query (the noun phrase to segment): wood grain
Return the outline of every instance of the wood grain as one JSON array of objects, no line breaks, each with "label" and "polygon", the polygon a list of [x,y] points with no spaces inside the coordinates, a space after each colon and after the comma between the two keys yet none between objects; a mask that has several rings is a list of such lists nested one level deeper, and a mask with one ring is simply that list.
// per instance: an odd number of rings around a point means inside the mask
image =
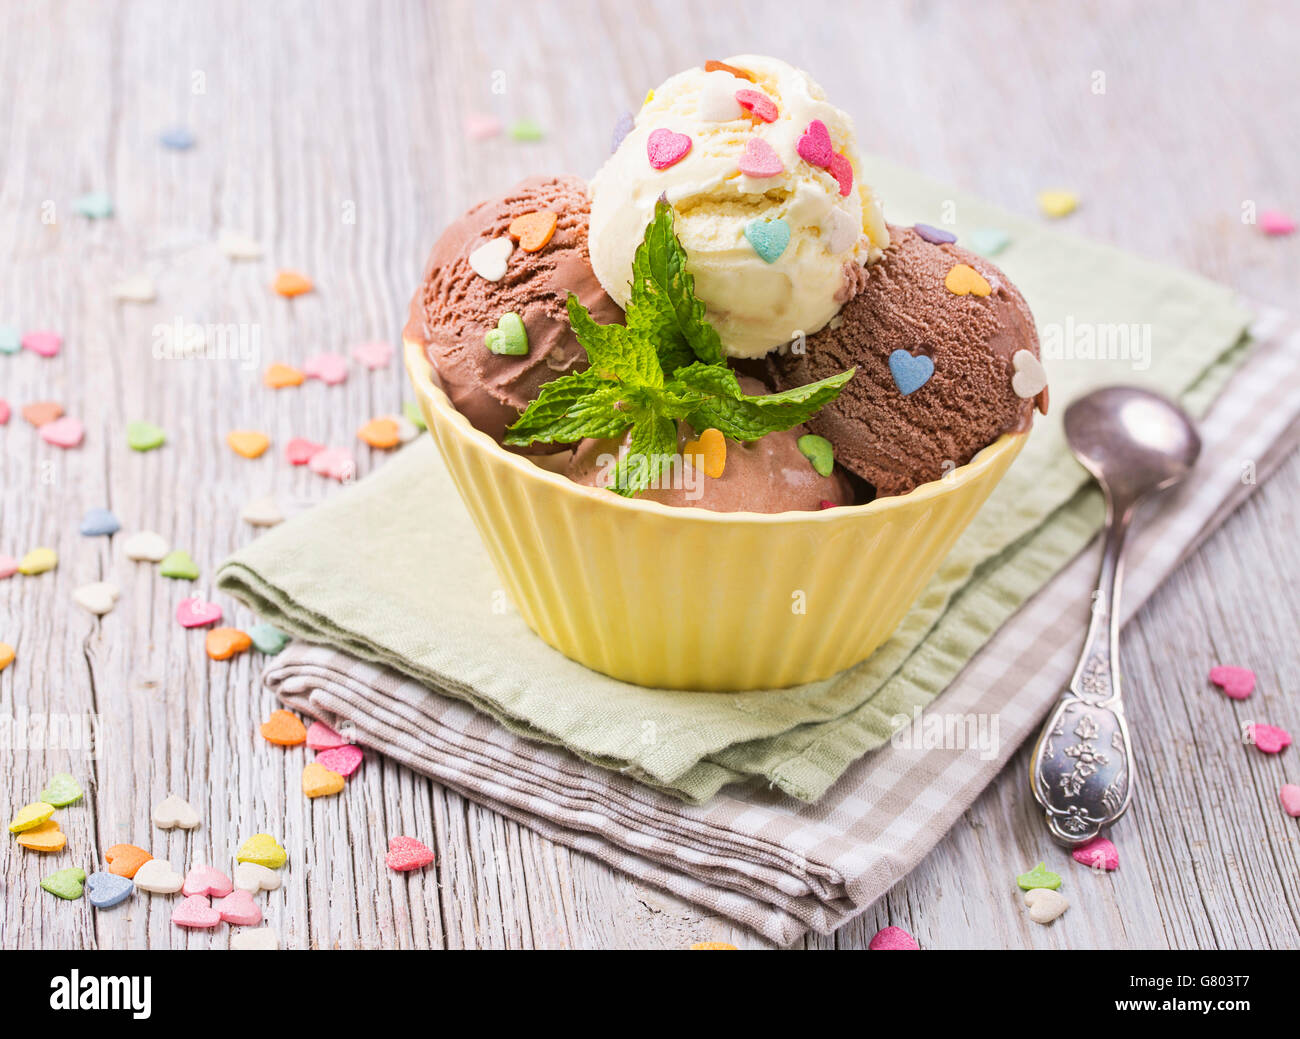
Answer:
[{"label": "wood grain", "polygon": [[[341,797],[308,803],[297,789],[304,751],[274,749],[255,735],[271,705],[254,655],[214,664],[171,616],[180,597],[211,594],[215,564],[256,533],[237,518],[243,503],[268,492],[299,510],[337,489],[282,460],[290,436],[355,447],[363,475],[383,459],[354,440],[362,421],[398,409],[406,391],[398,367],[274,394],[260,385],[260,367],[397,334],[425,252],[439,229],[469,203],[538,170],[591,172],[604,157],[614,120],[666,75],[710,56],[771,51],[808,68],[857,120],[862,145],[1026,213],[1039,187],[1069,185],[1083,196],[1073,229],[1223,281],[1251,297],[1294,307],[1300,239],[1267,240],[1239,220],[1243,202],[1297,208],[1300,130],[1293,66],[1300,30],[1288,4],[1128,3],[845,4],[756,2],[304,3],[82,3],[0,6],[0,323],[60,329],[68,341],[60,358],[0,357],[0,396],[14,405],[56,398],[88,426],[83,448],[59,453],[16,416],[0,432],[0,553],[49,544],[62,556],[55,573],[0,582],[0,638],[17,646],[19,661],[0,676],[0,714],[95,718],[99,752],[9,750],[0,782],[6,806],[28,801],[53,771],[72,770],[88,787],[84,803],[59,813],[70,847],[52,858],[0,847],[0,947],[206,947],[229,938],[173,928],[169,901],[141,898],[105,914],[40,893],[38,877],[65,865],[93,866],[111,843],[139,842],[180,866],[204,859],[228,867],[238,843],[257,830],[278,835],[292,854],[283,889],[266,897],[267,917],[291,947],[679,947],[704,938],[761,946],[757,937],[563,849],[397,766],[369,759]],[[1276,786],[1300,779],[1292,757],[1251,754],[1223,733],[1254,716],[1295,728],[1300,556],[1294,537],[1300,460],[1293,459],[1173,577],[1126,632],[1142,796],[1116,834],[1122,870],[1070,890],[1074,908],[1050,929],[1028,923],[1017,905],[1013,876],[1043,858],[1058,864],[1026,795],[1023,753],[917,870],[857,921],[807,947],[862,947],[885,922],[907,927],[928,947],[1252,947],[1300,945],[1300,853],[1296,825],[1276,808]],[[110,505],[129,531],[153,527],[193,553],[204,573],[192,587],[125,560],[120,541],[78,536],[82,512]],[[231,323],[257,351],[245,359],[156,360],[155,325]],[[549,132],[542,142],[466,141],[461,122],[468,111],[537,119]],[[1247,663],[1260,672],[1260,693],[1245,705],[1226,704],[1203,680],[1214,662]],[[419,835],[438,850],[437,867],[408,877],[382,867],[387,835]],[[205,819],[197,832],[151,829],[150,807],[171,790],[188,795]],[[97,620],[70,602],[76,585],[103,578],[122,585],[119,607]],[[230,263],[214,247],[221,228],[247,229],[268,246],[263,262]],[[238,459],[222,442],[233,428],[265,429],[276,444],[261,460]],[[158,283],[157,303],[114,304],[108,286],[142,270]],[[134,418],[166,427],[168,446],[143,456],[126,449],[124,428]],[[309,273],[318,291],[289,303],[267,288],[280,266]],[[118,207],[111,221],[74,216],[73,198],[106,189]],[[161,149],[156,134],[175,122],[193,128],[199,145],[185,154]],[[253,622],[245,609],[222,601],[234,624]]]}]

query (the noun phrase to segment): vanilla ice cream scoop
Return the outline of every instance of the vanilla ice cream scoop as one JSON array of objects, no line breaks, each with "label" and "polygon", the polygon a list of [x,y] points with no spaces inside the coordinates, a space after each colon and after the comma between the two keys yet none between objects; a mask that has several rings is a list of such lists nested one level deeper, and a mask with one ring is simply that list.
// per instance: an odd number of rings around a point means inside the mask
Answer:
[{"label": "vanilla ice cream scoop", "polygon": [[852,122],[804,72],[773,58],[746,55],[681,72],[650,93],[625,138],[591,182],[590,253],[594,272],[608,294],[621,305],[628,303],[633,256],[653,215],[654,201],[664,194],[676,212],[676,231],[686,251],[696,290],[730,357],[759,357],[783,343],[823,328],[860,286],[862,268],[879,256],[890,240],[878,203],[859,177],[860,164]]}]

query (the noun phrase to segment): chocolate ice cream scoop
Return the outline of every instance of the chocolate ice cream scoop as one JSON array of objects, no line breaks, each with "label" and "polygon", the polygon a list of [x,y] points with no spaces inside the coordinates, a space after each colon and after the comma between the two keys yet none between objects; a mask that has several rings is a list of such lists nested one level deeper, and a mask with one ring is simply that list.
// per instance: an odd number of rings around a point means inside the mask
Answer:
[{"label": "chocolate ice cream scoop", "polygon": [[[572,290],[600,324],[622,322],[623,312],[602,290],[591,268],[588,251],[589,202],[584,182],[574,176],[529,177],[501,196],[476,205],[448,228],[432,249],[421,286],[412,301],[405,336],[423,344],[441,383],[455,407],[476,427],[500,442],[505,430],[538,395],[542,384],[587,366],[586,354],[571,333],[566,307],[567,294]],[[471,266],[470,254],[495,239],[510,239],[508,228],[515,219],[530,213],[554,213],[557,219],[551,238],[535,252],[524,249],[537,243],[526,238],[512,247],[500,280],[490,280]],[[518,314],[527,337],[527,353],[493,353],[484,341],[505,315]],[[537,445],[538,451],[558,451],[562,445]]]},{"label": "chocolate ice cream scoop", "polygon": [[[994,264],[955,245],[930,243],[911,229],[889,227],[891,245],[878,262],[862,270],[862,289],[846,303],[830,326],[807,338],[805,353],[770,357],[770,373],[778,391],[802,385],[856,366],[858,371],[837,399],[820,410],[808,423],[812,430],[831,441],[838,462],[873,485],[880,496],[901,495],[965,463],[1004,433],[1029,429],[1035,402],[1046,409],[1046,389],[1022,399],[1013,387],[1017,351],[1027,351],[1036,360],[1040,351],[1033,318],[1021,294]],[[947,285],[952,268],[964,265],[975,272],[958,271]]]}]

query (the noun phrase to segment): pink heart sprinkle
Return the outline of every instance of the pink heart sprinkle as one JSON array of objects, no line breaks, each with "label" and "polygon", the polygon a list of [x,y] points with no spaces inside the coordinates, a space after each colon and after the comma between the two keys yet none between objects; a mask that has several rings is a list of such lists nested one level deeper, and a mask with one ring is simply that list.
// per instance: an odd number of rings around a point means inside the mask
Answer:
[{"label": "pink heart sprinkle", "polygon": [[340,354],[323,353],[315,356],[308,360],[302,369],[306,377],[318,379],[330,385],[340,384],[346,380],[348,373],[348,363],[346,357]]},{"label": "pink heart sprinkle", "polygon": [[4,400],[0,398],[0,425],[7,424],[11,414],[11,409],[9,404]]},{"label": "pink heart sprinkle", "polygon": [[828,129],[822,120],[813,119],[797,143],[797,154],[810,164],[822,168],[828,168],[834,153]]},{"label": "pink heart sprinkle", "polygon": [[8,578],[17,572],[19,564],[18,560],[12,557],[4,555],[0,555],[0,579]]},{"label": "pink heart sprinkle", "polygon": [[307,731],[306,744],[309,749],[320,751],[333,749],[347,745],[347,741],[334,730],[323,723],[317,721],[311,723]]},{"label": "pink heart sprinkle", "polygon": [[232,924],[251,926],[259,924],[262,920],[261,909],[255,904],[251,893],[241,889],[233,892],[212,902],[211,909],[219,915],[220,919]]},{"label": "pink heart sprinkle", "polygon": [[747,176],[758,178],[764,178],[776,176],[784,172],[784,166],[778,154],[767,142],[757,137],[749,137],[738,164],[741,173]]},{"label": "pink heart sprinkle", "polygon": [[1300,817],[1300,786],[1292,784],[1284,784],[1279,790],[1279,798],[1287,814],[1293,817]]},{"label": "pink heart sprinkle", "polygon": [[829,164],[829,171],[838,182],[840,196],[848,196],[852,189],[854,177],[851,164],[843,155],[836,153],[831,156]]},{"label": "pink heart sprinkle", "polygon": [[21,346],[44,357],[51,358],[57,355],[61,349],[62,341],[62,336],[54,331],[32,331],[23,335],[21,339]]},{"label": "pink heart sprinkle", "polygon": [[356,476],[356,464],[352,454],[347,448],[326,448],[315,454],[308,463],[312,471],[320,475],[330,477],[342,482],[348,482]]},{"label": "pink heart sprinkle", "polygon": [[363,759],[363,753],[361,749],[353,745],[346,745],[325,750],[318,754],[315,761],[325,768],[346,778],[356,771]]},{"label": "pink heart sprinkle", "polygon": [[1242,700],[1250,696],[1254,689],[1256,681],[1255,673],[1249,669],[1231,666],[1216,666],[1210,670],[1209,677],[1210,681],[1221,688],[1227,696],[1233,699]]},{"label": "pink heart sprinkle", "polygon": [[325,449],[324,445],[315,443],[303,438],[293,438],[287,443],[285,453],[289,462],[294,465],[305,465],[316,455]]},{"label": "pink heart sprinkle", "polygon": [[1260,213],[1258,218],[1260,227],[1263,232],[1270,235],[1286,235],[1294,232],[1297,226],[1295,221],[1286,213],[1276,210],[1268,210]]},{"label": "pink heart sprinkle", "polygon": [[221,914],[212,908],[207,898],[199,895],[194,895],[183,899],[175,908],[172,919],[173,924],[183,927],[200,928],[212,928],[221,922]]},{"label": "pink heart sprinkle", "polygon": [[233,883],[229,877],[215,868],[207,865],[200,865],[192,868],[186,876],[182,888],[182,893],[188,896],[205,896],[210,895],[218,897],[227,895],[233,890]]},{"label": "pink heart sprinkle", "polygon": [[389,850],[385,858],[386,866],[397,871],[408,871],[420,868],[433,862],[435,857],[433,851],[417,839],[406,836],[399,836],[390,839]]},{"label": "pink heart sprinkle", "polygon": [[467,137],[476,140],[484,140],[498,135],[502,129],[502,124],[500,120],[493,116],[480,113],[468,113],[464,121],[464,130]]},{"label": "pink heart sprinkle", "polygon": [[1118,868],[1119,862],[1117,849],[1108,839],[1099,836],[1073,850],[1072,857],[1077,861],[1092,869],[1101,869],[1109,872]]},{"label": "pink heart sprinkle", "polygon": [[665,128],[660,128],[653,131],[647,139],[647,153],[650,164],[655,170],[662,170],[672,166],[686,156],[692,148],[692,140],[688,135],[677,133]]},{"label": "pink heart sprinkle", "polygon": [[741,107],[751,112],[763,121],[769,123],[774,122],[779,114],[776,104],[762,92],[746,88],[735,91],[735,98]]},{"label": "pink heart sprinkle", "polygon": [[372,370],[376,370],[387,367],[393,355],[393,348],[389,343],[381,341],[371,341],[356,345],[351,349],[352,357],[359,363]]},{"label": "pink heart sprinkle", "polygon": [[217,604],[191,597],[181,600],[176,611],[176,618],[181,625],[186,628],[199,627],[221,621],[223,614],[222,608]]},{"label": "pink heart sprinkle", "polygon": [[869,943],[868,950],[903,950],[912,951],[919,950],[919,944],[914,937],[904,930],[896,926],[889,926],[876,933]]},{"label": "pink heart sprinkle", "polygon": [[1263,724],[1254,724],[1248,727],[1248,733],[1251,740],[1260,751],[1271,754],[1278,753],[1291,744],[1292,740],[1290,734],[1285,730],[1279,727]]},{"label": "pink heart sprinkle", "polygon": [[80,421],[74,418],[65,416],[42,425],[39,429],[40,436],[48,443],[63,448],[72,448],[77,446],[82,442],[84,435],[84,426]]}]

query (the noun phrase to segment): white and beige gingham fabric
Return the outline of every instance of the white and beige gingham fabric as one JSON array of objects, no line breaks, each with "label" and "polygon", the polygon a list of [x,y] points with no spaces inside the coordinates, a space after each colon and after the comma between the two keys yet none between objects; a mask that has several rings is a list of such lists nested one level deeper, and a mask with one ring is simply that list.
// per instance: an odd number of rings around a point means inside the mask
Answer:
[{"label": "white and beige gingham fabric", "polygon": [[[807,805],[754,786],[727,789],[705,805],[693,806],[547,745],[517,737],[469,706],[331,649],[295,643],[269,666],[264,681],[288,706],[321,718],[357,740],[553,839],[722,915],[741,921],[778,943],[788,944],[809,928],[829,933],[869,906],[922,859],[1037,726],[1069,677],[1082,637],[1097,560],[1094,549],[1075,559],[1017,613],[969,663],[931,709],[946,715],[997,715],[999,740],[993,755],[970,750],[914,750],[888,745],[858,761],[816,804]],[[1300,438],[1300,325],[1275,311],[1265,311],[1253,330],[1260,345],[1228,384],[1200,426],[1205,447],[1195,475],[1146,514],[1130,547],[1124,607],[1131,616],[1172,570],[1255,486],[1241,477],[1248,461],[1260,480]]]}]

